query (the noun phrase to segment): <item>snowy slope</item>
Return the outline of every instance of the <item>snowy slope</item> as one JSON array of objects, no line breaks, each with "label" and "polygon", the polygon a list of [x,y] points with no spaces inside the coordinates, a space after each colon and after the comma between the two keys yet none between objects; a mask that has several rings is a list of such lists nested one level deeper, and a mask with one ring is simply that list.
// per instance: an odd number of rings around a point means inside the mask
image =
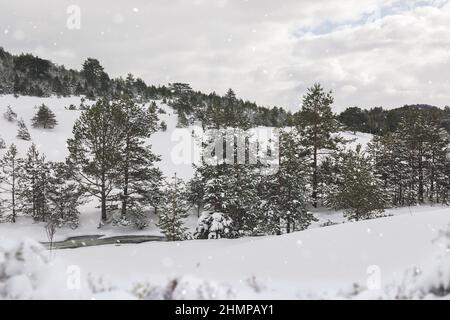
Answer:
[{"label": "snowy slope", "polygon": [[[355,283],[365,284],[368,276],[367,268],[374,265],[380,268],[382,282],[387,283],[404,275],[405,269],[412,266],[422,267],[430,263],[436,247],[432,242],[437,236],[440,230],[445,230],[450,221],[450,213],[447,207],[418,207],[412,209],[412,213],[357,223],[342,224],[330,227],[314,229],[282,236],[231,240],[199,241],[201,240],[169,243],[149,243],[137,245],[107,246],[58,251],[56,255],[71,263],[78,265],[86,273],[102,274],[114,279],[118,279],[132,276],[141,279],[187,275],[209,280],[222,281],[238,286],[243,281],[254,276],[262,282],[272,286],[288,286],[291,292],[312,289],[316,291],[348,287]],[[113,261],[121,261],[120,265]]]},{"label": "snowy slope", "polygon": [[[17,98],[11,95],[0,96],[0,135],[5,141],[7,145],[14,143],[18,146],[20,154],[25,154],[27,150],[32,143],[36,143],[40,151],[46,155],[48,160],[55,161],[63,161],[68,154],[66,146],[66,142],[68,138],[72,137],[72,132],[73,124],[80,115],[80,111],[66,110],[65,108],[72,104],[79,107],[80,101],[80,97],[59,98],[54,97],[48,98],[33,97],[21,96]],[[161,121],[165,121],[168,128],[166,132],[159,132],[153,135],[150,141],[155,153],[161,155],[162,161],[158,164],[165,175],[170,176],[177,172],[179,176],[189,178],[192,174],[192,170],[191,165],[175,165],[171,159],[171,150],[176,141],[172,141],[171,135],[176,126],[177,121],[177,117],[171,108],[165,105],[158,103],[159,106],[166,111],[166,114],[159,115]],[[55,113],[59,124],[52,130],[35,129],[31,127],[31,120],[36,111],[36,107],[43,103],[50,107]],[[14,111],[18,114],[18,118],[24,118],[32,138],[32,141],[28,142],[16,138],[17,131],[17,127],[16,123],[11,123],[4,119],[2,115],[6,110],[7,106],[11,106]],[[94,102],[86,100],[85,104],[89,105]]]},{"label": "snowy slope", "polygon": [[[18,146],[20,154],[25,154],[32,142],[36,143],[40,151],[46,155],[48,160],[55,161],[63,161],[67,155],[66,140],[72,136],[72,130],[74,122],[80,116],[80,111],[66,110],[65,108],[72,104],[76,106],[80,105],[80,97],[57,98],[53,97],[47,98],[20,96],[17,98],[12,95],[0,96],[0,135],[5,141],[7,145],[14,143]],[[180,163],[173,154],[176,146],[179,146],[181,142],[178,135],[174,135],[176,129],[177,117],[172,108],[157,101],[158,106],[165,110],[166,114],[159,114],[160,121],[165,121],[167,125],[167,131],[163,132],[161,131],[156,133],[151,137],[150,142],[155,153],[161,155],[162,160],[158,165],[165,175],[170,178],[175,172],[179,177],[187,179],[191,177],[194,173],[191,163]],[[31,127],[31,119],[34,115],[36,111],[36,107],[43,103],[50,107],[55,113],[59,124],[52,130],[35,129]],[[9,122],[3,118],[3,114],[6,110],[7,106],[11,106],[14,111],[18,114],[18,118],[23,118],[27,125],[33,141],[27,142],[16,138],[17,130],[17,125]],[[365,146],[370,140],[372,136],[369,134],[360,133],[344,132],[340,134],[346,139],[355,141],[350,143],[349,147],[354,147],[358,144]],[[85,104],[89,105],[94,102],[86,100]]]}]

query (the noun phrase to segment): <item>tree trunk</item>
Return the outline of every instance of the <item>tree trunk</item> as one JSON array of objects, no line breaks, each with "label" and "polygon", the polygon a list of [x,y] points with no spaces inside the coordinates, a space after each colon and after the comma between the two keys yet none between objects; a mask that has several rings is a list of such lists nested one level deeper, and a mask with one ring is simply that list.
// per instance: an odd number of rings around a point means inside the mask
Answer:
[{"label": "tree trunk", "polygon": [[418,188],[419,198],[419,203],[423,204],[424,202],[424,184],[423,165],[422,156],[423,155],[419,154],[419,184]]},{"label": "tree trunk", "polygon": [[12,170],[12,188],[11,192],[12,202],[12,222],[15,223],[16,221],[16,212],[15,195],[15,165],[13,161]]},{"label": "tree trunk", "polygon": [[104,171],[102,175],[101,194],[101,220],[102,222],[106,222],[107,218],[106,199],[106,180]]},{"label": "tree trunk", "polygon": [[313,158],[314,156],[313,163],[313,193],[312,191],[313,204],[314,208],[317,208],[317,186],[318,182],[317,169],[317,151],[318,153],[317,147],[318,146],[314,145],[314,153]]}]

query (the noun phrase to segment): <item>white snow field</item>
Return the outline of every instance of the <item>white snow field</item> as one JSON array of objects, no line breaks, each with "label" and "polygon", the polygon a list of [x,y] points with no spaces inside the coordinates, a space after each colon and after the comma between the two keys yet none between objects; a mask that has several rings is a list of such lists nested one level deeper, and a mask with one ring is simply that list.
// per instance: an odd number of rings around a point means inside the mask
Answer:
[{"label": "white snow field", "polygon": [[[0,236],[0,278],[5,279],[4,283],[0,282],[0,297],[15,298],[151,298],[202,299],[225,298],[274,299],[343,298],[349,297],[360,298],[393,298],[401,292],[411,298],[420,297],[433,288],[443,285],[450,290],[450,265],[447,260],[438,260],[438,252],[446,252],[434,241],[450,222],[450,211],[444,207],[416,207],[395,216],[354,223],[349,223],[309,230],[276,237],[250,238],[231,240],[196,240],[180,242],[153,242],[131,245],[110,245],[61,250],[47,251],[35,244],[15,242],[11,236]],[[407,270],[413,268],[424,270],[423,276],[404,287],[403,282]],[[354,292],[353,284],[358,284],[363,289],[370,286],[362,292]],[[371,287],[372,272],[376,272],[376,287]]]},{"label": "white snow field", "polygon": [[[276,237],[245,238],[233,240],[196,240],[180,242],[151,242],[139,244],[106,245],[71,249],[48,251],[34,241],[47,241],[43,223],[35,223],[28,217],[19,217],[16,224],[6,223],[0,224],[0,298],[56,298],[111,299],[116,298],[183,299],[245,298],[258,299],[336,298],[393,298],[401,296],[427,298],[426,293],[442,284],[450,293],[450,265],[447,260],[439,258],[439,252],[446,252],[435,241],[442,230],[446,230],[450,222],[450,208],[441,206],[421,206],[417,207],[387,210],[388,217],[355,223],[344,223],[342,212],[322,211],[314,212],[319,219],[309,230]],[[63,161],[67,154],[66,141],[71,135],[72,125],[81,112],[65,110],[68,105],[80,103],[80,98],[56,98],[0,96],[0,114],[9,106],[27,123],[33,141],[25,142],[16,138],[17,126],[0,117],[0,135],[7,144],[16,143],[22,156],[34,141],[49,160]],[[81,209],[80,227],[75,230],[64,228],[57,231],[55,240],[63,240],[70,236],[101,234],[107,236],[122,234],[145,235],[160,235],[154,220],[147,230],[136,231],[129,227],[106,226],[98,230],[99,215],[96,202],[92,202]],[[176,116],[171,108],[160,104],[166,113],[159,116],[168,124],[168,131],[156,133],[151,139],[154,152],[163,155],[160,167],[167,177],[175,173],[184,178],[189,178],[193,172],[190,164],[173,164],[171,153],[178,141],[172,141],[172,133],[176,126]],[[54,130],[36,130],[31,127],[31,119],[36,111],[34,107],[43,103],[47,104],[56,114],[59,124]],[[406,287],[399,285],[405,278],[405,272],[410,268],[424,269],[423,275]],[[355,135],[345,132],[344,136],[349,139],[357,138],[350,146],[366,145],[372,136],[359,133]],[[187,221],[192,230],[195,224],[196,215]],[[329,227],[319,227],[328,220],[337,224]],[[362,292],[355,289],[354,284],[359,284]]]}]

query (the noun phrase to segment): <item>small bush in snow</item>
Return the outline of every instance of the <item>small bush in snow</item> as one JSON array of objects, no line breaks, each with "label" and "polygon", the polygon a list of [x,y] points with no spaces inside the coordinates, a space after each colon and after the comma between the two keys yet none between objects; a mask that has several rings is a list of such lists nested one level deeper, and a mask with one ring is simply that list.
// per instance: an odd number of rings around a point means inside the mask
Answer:
[{"label": "small bush in snow", "polygon": [[0,149],[5,149],[6,147],[6,143],[3,138],[0,137]]},{"label": "small bush in snow", "polygon": [[18,122],[18,127],[17,138],[27,141],[31,141],[31,137],[28,130],[26,125],[23,119],[20,119]]},{"label": "small bush in snow", "polygon": [[231,238],[231,228],[232,220],[226,214],[219,212],[203,212],[198,221],[198,225],[194,237],[198,239],[210,239]]},{"label": "small bush in snow", "polygon": [[8,105],[7,110],[4,114],[4,117],[7,121],[12,122],[16,121],[17,119],[17,114],[12,110],[10,106],[9,107]]}]

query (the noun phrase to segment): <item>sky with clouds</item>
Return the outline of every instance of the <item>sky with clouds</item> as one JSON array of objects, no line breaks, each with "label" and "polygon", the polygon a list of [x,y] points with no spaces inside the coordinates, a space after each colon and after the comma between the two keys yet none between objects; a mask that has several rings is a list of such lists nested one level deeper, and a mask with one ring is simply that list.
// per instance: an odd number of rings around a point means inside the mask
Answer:
[{"label": "sky with clouds", "polygon": [[[450,104],[450,4],[448,0],[338,0],[135,0],[121,1],[101,0],[0,0],[0,46],[13,53],[29,52],[77,70],[88,56],[98,58],[111,76],[124,76],[130,72],[151,84],[166,84],[174,81],[190,83],[194,89],[222,94],[231,86],[240,97],[268,106],[276,105],[295,111],[300,107],[302,94],[316,81],[334,92],[336,112],[350,106],[370,107],[377,106],[393,107],[414,103],[426,103],[442,106]],[[69,29],[66,22],[73,16],[66,11],[73,4],[80,9],[81,29]]]}]

